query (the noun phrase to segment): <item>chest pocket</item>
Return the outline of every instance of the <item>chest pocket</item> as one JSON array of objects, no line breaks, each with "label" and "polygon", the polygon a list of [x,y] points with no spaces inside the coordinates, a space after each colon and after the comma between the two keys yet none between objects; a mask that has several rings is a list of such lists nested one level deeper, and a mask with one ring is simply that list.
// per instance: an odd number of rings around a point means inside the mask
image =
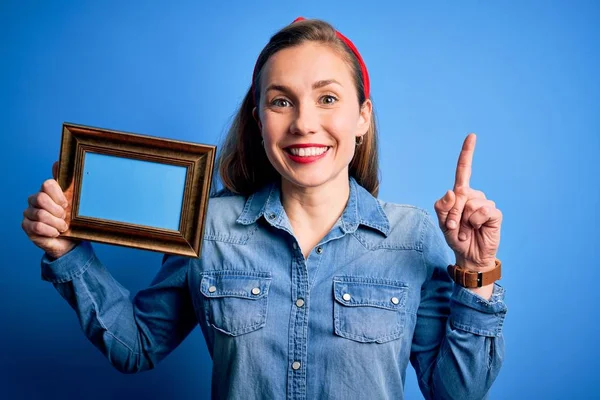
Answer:
[{"label": "chest pocket", "polygon": [[403,334],[406,321],[406,300],[408,292],[408,284],[388,279],[347,276],[337,276],[333,281],[334,299],[334,322],[335,334],[359,342],[368,343],[372,342],[383,343],[400,338]]},{"label": "chest pocket", "polygon": [[266,324],[268,300],[268,294],[271,281],[271,277],[269,273],[238,271],[216,271],[203,274],[200,290],[204,298],[204,308],[207,322],[215,329],[228,335],[236,336],[258,330]]}]

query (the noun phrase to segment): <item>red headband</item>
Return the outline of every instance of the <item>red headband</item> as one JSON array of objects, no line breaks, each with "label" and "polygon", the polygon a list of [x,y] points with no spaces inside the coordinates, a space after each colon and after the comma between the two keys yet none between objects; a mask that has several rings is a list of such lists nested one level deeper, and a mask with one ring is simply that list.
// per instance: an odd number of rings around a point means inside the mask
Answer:
[{"label": "red headband", "polygon": [[[350,49],[357,59],[359,64],[363,80],[364,91],[365,95],[365,99],[369,99],[370,93],[370,81],[367,69],[365,64],[362,58],[355,45],[346,37],[338,31],[336,29],[336,34],[338,38],[342,40]],[[252,77],[252,88],[253,98],[256,98],[254,91],[254,81],[256,73],[257,73],[258,61],[255,65]],[[292,23],[305,20],[305,17],[297,17]]]}]

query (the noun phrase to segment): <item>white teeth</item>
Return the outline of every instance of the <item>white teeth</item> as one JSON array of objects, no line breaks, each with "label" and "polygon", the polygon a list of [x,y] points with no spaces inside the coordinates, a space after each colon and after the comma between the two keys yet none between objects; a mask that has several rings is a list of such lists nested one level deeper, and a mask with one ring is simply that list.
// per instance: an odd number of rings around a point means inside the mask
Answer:
[{"label": "white teeth", "polygon": [[310,147],[308,148],[289,148],[289,152],[293,155],[303,157],[315,156],[320,155],[327,151],[328,147]]}]

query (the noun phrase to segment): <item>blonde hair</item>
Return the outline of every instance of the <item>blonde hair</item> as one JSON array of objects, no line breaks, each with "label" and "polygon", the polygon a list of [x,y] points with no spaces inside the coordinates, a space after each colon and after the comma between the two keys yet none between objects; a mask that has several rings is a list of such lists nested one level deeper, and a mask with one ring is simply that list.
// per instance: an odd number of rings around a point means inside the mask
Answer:
[{"label": "blonde hair", "polygon": [[[246,94],[224,141],[217,163],[219,172],[223,185],[231,192],[243,195],[250,195],[265,185],[280,179],[280,175],[270,163],[263,148],[261,134],[257,121],[253,118],[253,110],[260,100],[260,90],[252,90],[260,87],[260,78],[263,67],[269,58],[278,51],[310,41],[329,45],[340,53],[349,64],[354,77],[359,104],[362,105],[366,100],[362,74],[358,61],[346,44],[337,37],[335,29],[326,22],[315,19],[299,21],[287,26],[275,34],[259,55],[254,73],[252,85]],[[370,125],[362,144],[356,147],[355,154],[349,166],[349,173],[356,181],[373,195],[377,196],[379,188],[378,153],[377,133],[374,110]]]}]

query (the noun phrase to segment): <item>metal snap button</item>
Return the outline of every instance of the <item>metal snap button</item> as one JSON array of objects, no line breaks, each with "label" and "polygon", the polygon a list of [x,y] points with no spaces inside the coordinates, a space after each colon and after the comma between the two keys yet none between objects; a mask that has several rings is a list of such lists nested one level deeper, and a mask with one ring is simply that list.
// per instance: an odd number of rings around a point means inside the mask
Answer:
[{"label": "metal snap button", "polygon": [[261,291],[260,288],[256,287],[252,289],[251,292],[253,295],[257,295],[260,294]]},{"label": "metal snap button", "polygon": [[210,286],[208,289],[209,293],[213,293],[217,290],[215,286]]},{"label": "metal snap button", "polygon": [[323,253],[323,248],[319,246],[316,250],[317,253],[319,254]]},{"label": "metal snap button", "polygon": [[399,304],[399,299],[396,297],[392,297],[391,300],[392,303],[396,305]]},{"label": "metal snap button", "polygon": [[294,363],[293,361],[292,368],[293,370],[297,370],[300,369],[301,365],[301,363],[297,361],[295,361]]},{"label": "metal snap button", "polygon": [[303,307],[303,306],[305,303],[303,299],[299,298],[300,299],[297,299],[295,303],[298,308]]},{"label": "metal snap button", "polygon": [[348,293],[346,293],[342,296],[345,301],[350,301],[351,299],[351,295]]}]

